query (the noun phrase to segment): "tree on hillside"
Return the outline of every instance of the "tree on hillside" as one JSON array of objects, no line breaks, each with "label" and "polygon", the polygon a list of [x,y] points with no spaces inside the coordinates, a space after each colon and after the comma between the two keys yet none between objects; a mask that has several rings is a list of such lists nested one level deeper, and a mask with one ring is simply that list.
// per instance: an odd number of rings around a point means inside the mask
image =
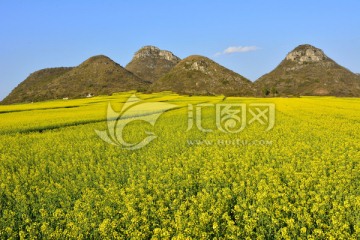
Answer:
[{"label": "tree on hillside", "polygon": [[277,89],[273,86],[270,91],[270,92],[274,98],[275,97],[276,97],[278,93]]},{"label": "tree on hillside", "polygon": [[268,88],[264,87],[262,90],[263,97],[264,96],[268,96],[270,92]]}]

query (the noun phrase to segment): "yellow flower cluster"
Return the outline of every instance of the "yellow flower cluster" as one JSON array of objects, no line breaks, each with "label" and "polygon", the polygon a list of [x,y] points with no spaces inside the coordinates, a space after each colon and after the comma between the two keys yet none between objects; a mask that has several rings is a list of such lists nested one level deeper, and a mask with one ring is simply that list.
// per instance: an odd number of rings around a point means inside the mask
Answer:
[{"label": "yellow flower cluster", "polygon": [[[114,109],[121,110],[121,105],[131,93],[77,100],[59,101],[0,107],[0,239],[189,239],[360,239],[360,99],[307,97],[303,98],[271,99],[179,96],[168,92],[138,96],[146,101],[163,101],[181,106],[162,115],[154,127],[141,123],[130,125],[127,131],[129,139],[138,135],[144,129],[150,129],[159,136],[145,147],[135,151],[130,151],[104,142],[95,134],[94,129],[106,129],[106,109],[108,100],[112,102]],[[263,126],[254,124],[234,135],[216,131],[210,133],[193,130],[187,131],[187,105],[201,103],[276,103],[276,124],[271,131],[265,132]],[[273,144],[246,144],[238,145],[198,144],[188,145],[188,139],[206,140],[213,143],[219,140],[243,139],[249,142],[262,139]],[[204,108],[202,114],[204,127],[213,124],[214,110]]]}]

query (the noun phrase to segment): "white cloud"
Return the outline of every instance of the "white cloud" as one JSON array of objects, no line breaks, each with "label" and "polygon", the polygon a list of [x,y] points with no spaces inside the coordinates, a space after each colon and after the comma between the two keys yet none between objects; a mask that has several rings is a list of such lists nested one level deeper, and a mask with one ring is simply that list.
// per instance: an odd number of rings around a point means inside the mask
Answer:
[{"label": "white cloud", "polygon": [[216,53],[215,56],[217,56],[227,54],[238,53],[242,53],[246,52],[255,51],[259,49],[258,47],[254,46],[233,46],[226,48],[224,51]]}]

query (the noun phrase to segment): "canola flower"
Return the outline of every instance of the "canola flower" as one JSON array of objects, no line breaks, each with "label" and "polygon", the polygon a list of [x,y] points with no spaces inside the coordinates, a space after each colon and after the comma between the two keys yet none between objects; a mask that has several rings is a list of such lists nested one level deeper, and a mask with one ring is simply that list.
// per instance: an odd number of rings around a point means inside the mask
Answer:
[{"label": "canola flower", "polygon": [[[355,98],[330,98],[311,97],[287,99],[280,98],[268,99],[182,96],[166,93],[138,95],[146,101],[159,101],[177,104],[181,107],[164,113],[152,129],[159,137],[145,147],[136,151],[130,151],[102,142],[93,129],[106,129],[106,108],[108,101],[112,102],[114,109],[121,110],[121,105],[131,93],[123,93],[118,95],[76,100],[58,101],[0,107],[0,239],[7,239],[100,239],[320,239],[360,239],[360,100]],[[187,131],[187,105],[202,103],[260,103],[265,101],[276,103],[276,125],[271,131],[265,132],[262,126],[254,124],[235,134],[227,134],[217,131],[206,133],[196,130]],[[263,139],[271,141],[272,145],[218,145],[188,144],[187,139],[198,139],[212,141],[238,139],[254,140]],[[142,131],[150,128],[145,122],[129,126],[126,132],[128,139],[140,139]],[[209,108],[203,110],[203,126],[213,127],[214,110]]]}]

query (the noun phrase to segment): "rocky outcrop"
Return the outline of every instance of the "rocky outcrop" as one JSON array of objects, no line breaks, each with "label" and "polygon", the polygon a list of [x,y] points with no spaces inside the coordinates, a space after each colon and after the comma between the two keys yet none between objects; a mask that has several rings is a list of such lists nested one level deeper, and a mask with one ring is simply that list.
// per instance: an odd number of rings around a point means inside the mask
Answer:
[{"label": "rocky outcrop", "polygon": [[185,65],[185,69],[194,70],[200,71],[206,74],[210,74],[209,73],[207,70],[208,66],[207,62],[203,60],[198,60],[200,61],[190,62],[186,62]]},{"label": "rocky outcrop", "polygon": [[286,60],[292,61],[297,63],[299,64],[303,64],[317,62],[324,61],[328,59],[328,58],[321,49],[316,48],[310,45],[301,45],[295,49],[286,56]]},{"label": "rocky outcrop", "polygon": [[153,58],[163,59],[176,63],[180,61],[180,59],[171,52],[166,50],[161,50],[158,48],[154,46],[146,46],[138,50],[134,55],[134,59]]},{"label": "rocky outcrop", "polygon": [[126,67],[126,69],[132,72],[141,78],[145,80],[150,82],[154,82],[165,74],[169,72],[181,59],[173,54],[172,52],[164,50],[160,50],[160,49],[154,46],[145,46],[139,50],[135,53],[133,58],[130,63]]}]

